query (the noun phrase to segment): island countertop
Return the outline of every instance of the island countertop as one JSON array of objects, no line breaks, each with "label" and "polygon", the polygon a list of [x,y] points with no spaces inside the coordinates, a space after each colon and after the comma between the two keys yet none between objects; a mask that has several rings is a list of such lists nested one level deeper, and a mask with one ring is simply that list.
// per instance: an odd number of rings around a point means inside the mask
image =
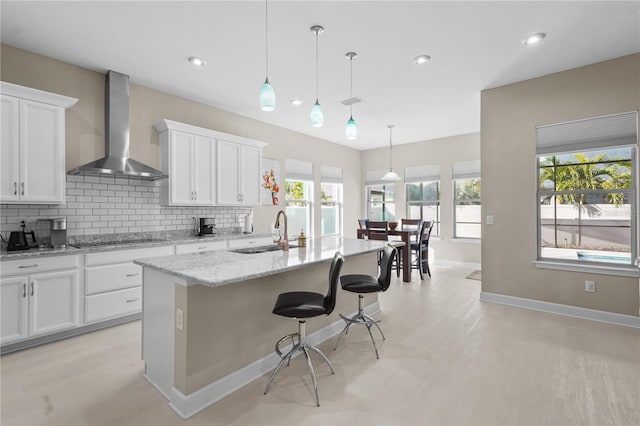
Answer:
[{"label": "island countertop", "polygon": [[215,287],[262,277],[302,268],[312,264],[331,261],[336,251],[342,253],[345,258],[351,256],[379,250],[384,247],[386,241],[377,241],[345,238],[341,237],[323,237],[321,238],[307,239],[307,246],[303,248],[290,248],[289,252],[282,250],[251,254],[238,253],[228,250],[222,250],[157,257],[134,260],[134,263],[176,276],[185,280],[187,286],[200,285]]}]

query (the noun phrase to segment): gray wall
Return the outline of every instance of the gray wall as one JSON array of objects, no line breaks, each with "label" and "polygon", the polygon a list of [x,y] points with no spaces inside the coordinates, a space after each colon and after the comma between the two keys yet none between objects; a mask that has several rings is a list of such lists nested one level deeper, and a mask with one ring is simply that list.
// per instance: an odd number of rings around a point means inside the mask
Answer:
[{"label": "gray wall", "polygon": [[[494,215],[495,225],[482,225],[482,291],[637,316],[639,312],[639,279],[609,275],[539,269],[533,264],[537,254],[536,213],[536,149],[535,126],[636,110],[640,109],[640,55],[636,54],[505,86],[483,91],[481,98],[481,143],[483,216]],[[597,293],[585,293],[584,280],[596,280]]]}]

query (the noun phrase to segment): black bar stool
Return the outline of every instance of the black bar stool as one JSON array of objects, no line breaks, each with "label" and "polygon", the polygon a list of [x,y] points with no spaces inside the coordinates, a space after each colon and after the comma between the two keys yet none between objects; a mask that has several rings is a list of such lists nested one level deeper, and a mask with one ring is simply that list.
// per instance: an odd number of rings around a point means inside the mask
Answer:
[{"label": "black bar stool", "polygon": [[342,290],[358,293],[358,312],[350,318],[340,315],[346,323],[336,342],[334,349],[336,349],[342,335],[347,334],[351,326],[355,324],[361,324],[366,326],[372,341],[377,359],[379,356],[374,337],[371,331],[371,326],[376,326],[384,341],[385,337],[379,325],[379,321],[365,314],[363,310],[363,293],[385,292],[390,285],[393,261],[397,256],[397,249],[387,244],[383,250],[383,252],[380,263],[380,271],[378,277],[361,274],[351,274],[340,277]]},{"label": "black bar stool", "polygon": [[[331,314],[335,307],[337,288],[337,284],[344,259],[341,253],[336,252],[332,262],[329,274],[329,288],[326,296],[320,293],[299,291],[283,293],[279,295],[272,312],[277,315],[292,318],[307,318]],[[285,362],[289,365],[292,357],[298,352],[302,352],[305,356],[314,389],[316,403],[319,407],[319,400],[315,374],[308,351],[316,352],[328,365],[332,374],[336,374],[327,357],[317,347],[309,345],[306,341],[305,320],[298,320],[299,331],[285,336],[276,343],[275,350],[282,359],[278,364],[271,375],[264,392],[265,396],[270,388],[273,380],[279,370]],[[279,348],[287,339],[291,339],[292,349],[284,355]]]}]

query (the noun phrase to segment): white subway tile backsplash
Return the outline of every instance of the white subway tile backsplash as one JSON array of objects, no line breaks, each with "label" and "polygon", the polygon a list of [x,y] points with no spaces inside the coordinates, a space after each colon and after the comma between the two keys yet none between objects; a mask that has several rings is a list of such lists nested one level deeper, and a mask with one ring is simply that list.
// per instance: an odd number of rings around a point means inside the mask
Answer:
[{"label": "white subway tile backsplash", "polygon": [[5,204],[0,205],[0,232],[5,233],[19,229],[20,221],[25,220],[30,228],[35,228],[37,218],[67,217],[68,237],[76,237],[99,234],[189,230],[193,228],[193,218],[202,216],[215,217],[218,228],[242,227],[237,216],[251,213],[251,207],[171,207],[159,205],[160,183],[132,178],[117,178],[70,175],[67,178],[66,195],[66,205],[27,205]]}]

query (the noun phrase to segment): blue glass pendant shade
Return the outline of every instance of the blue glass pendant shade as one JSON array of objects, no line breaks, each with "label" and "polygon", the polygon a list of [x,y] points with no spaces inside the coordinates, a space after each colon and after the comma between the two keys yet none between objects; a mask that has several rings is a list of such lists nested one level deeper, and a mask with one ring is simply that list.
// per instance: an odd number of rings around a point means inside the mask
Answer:
[{"label": "blue glass pendant shade", "polygon": [[274,111],[276,101],[275,97],[275,93],[272,86],[267,78],[263,84],[261,88],[260,95],[260,106],[263,111]]},{"label": "blue glass pendant shade", "polygon": [[315,127],[322,127],[324,119],[324,116],[322,108],[317,99],[316,100],[316,101],[312,108],[310,116],[312,126]]},{"label": "blue glass pendant shade", "polygon": [[355,121],[352,116],[351,116],[347,123],[346,128],[346,136],[348,140],[353,140],[357,138],[357,126]]}]

